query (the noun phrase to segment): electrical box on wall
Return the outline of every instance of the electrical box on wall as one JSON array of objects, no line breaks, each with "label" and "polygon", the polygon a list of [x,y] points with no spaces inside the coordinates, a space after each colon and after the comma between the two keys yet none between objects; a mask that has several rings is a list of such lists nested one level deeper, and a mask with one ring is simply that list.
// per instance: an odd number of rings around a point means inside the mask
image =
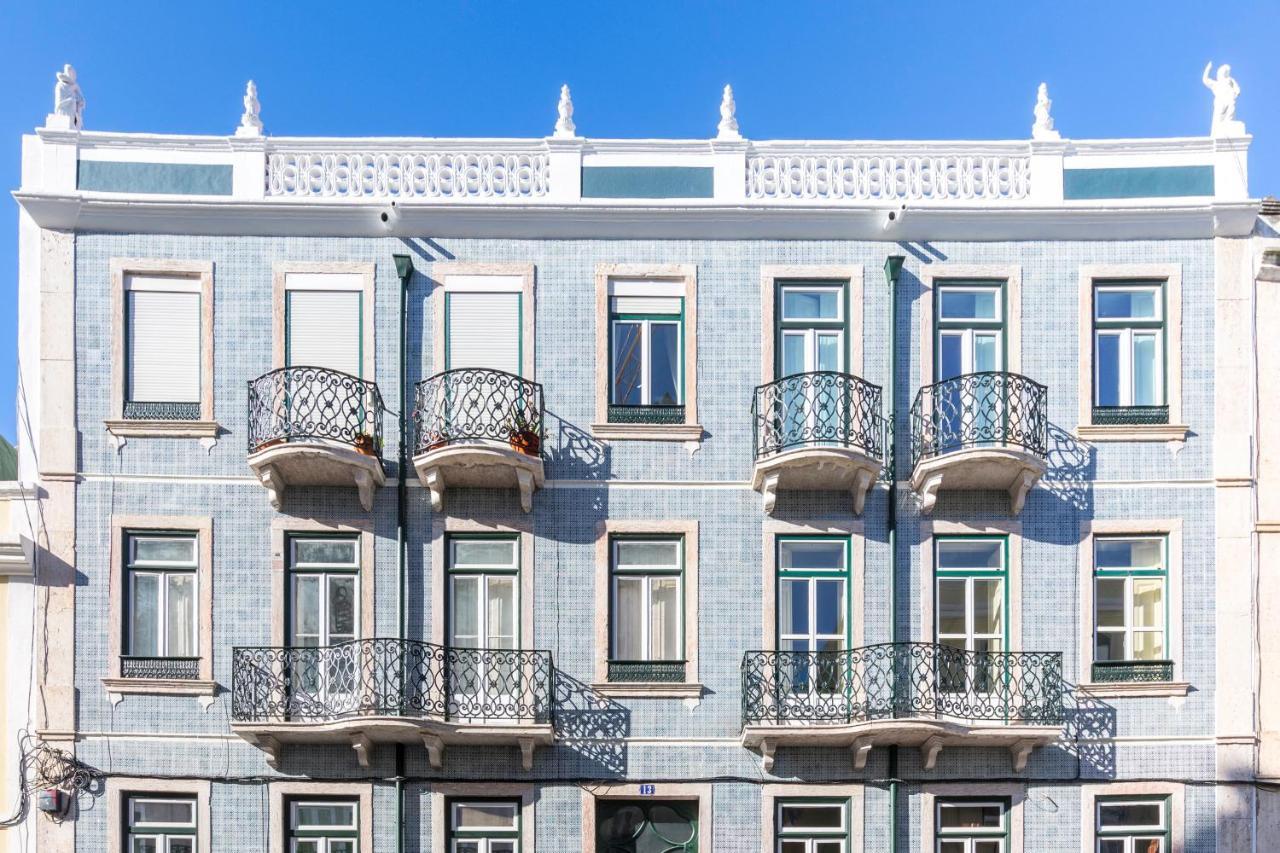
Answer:
[{"label": "electrical box on wall", "polygon": [[37,806],[40,811],[47,813],[54,813],[59,814],[63,812],[64,796],[63,792],[55,788],[40,790],[37,799]]}]

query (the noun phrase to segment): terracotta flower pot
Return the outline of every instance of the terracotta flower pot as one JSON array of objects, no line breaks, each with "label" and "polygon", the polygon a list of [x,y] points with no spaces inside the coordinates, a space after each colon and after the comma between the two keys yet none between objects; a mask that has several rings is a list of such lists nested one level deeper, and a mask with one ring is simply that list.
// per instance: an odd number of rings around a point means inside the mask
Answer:
[{"label": "terracotta flower pot", "polygon": [[540,438],[538,434],[531,430],[512,431],[509,435],[509,442],[512,449],[529,456],[538,456],[540,452]]},{"label": "terracotta flower pot", "polygon": [[376,452],[373,436],[366,434],[359,434],[355,437],[354,446],[357,451],[363,454],[374,456]]}]

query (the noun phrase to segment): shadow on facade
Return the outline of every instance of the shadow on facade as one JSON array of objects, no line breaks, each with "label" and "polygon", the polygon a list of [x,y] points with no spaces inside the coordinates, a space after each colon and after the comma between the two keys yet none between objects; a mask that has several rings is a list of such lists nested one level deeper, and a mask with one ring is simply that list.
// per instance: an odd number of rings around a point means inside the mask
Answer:
[{"label": "shadow on facade", "polygon": [[1064,718],[1065,724],[1062,742],[1063,749],[1075,756],[1080,764],[1080,776],[1087,778],[1110,779],[1116,776],[1116,751],[1113,739],[1117,733],[1116,712],[1115,708],[1075,685],[1067,684],[1064,699]]},{"label": "shadow on facade", "polygon": [[589,433],[548,410],[544,416],[544,428],[545,440],[544,455],[549,478],[605,481],[611,475],[611,450],[609,446],[597,440]]},{"label": "shadow on facade", "polygon": [[575,755],[575,774],[597,777],[625,776],[627,771],[627,754],[626,739],[630,730],[630,711],[625,706],[592,690],[591,686],[574,678],[563,671],[555,670],[553,680],[554,722],[557,737],[556,748]]},{"label": "shadow on facade", "polygon": [[1081,513],[1091,513],[1093,506],[1091,482],[1096,473],[1096,449],[1091,445],[1080,441],[1067,430],[1056,424],[1049,422],[1047,430],[1047,471],[1039,483],[1055,500]]}]

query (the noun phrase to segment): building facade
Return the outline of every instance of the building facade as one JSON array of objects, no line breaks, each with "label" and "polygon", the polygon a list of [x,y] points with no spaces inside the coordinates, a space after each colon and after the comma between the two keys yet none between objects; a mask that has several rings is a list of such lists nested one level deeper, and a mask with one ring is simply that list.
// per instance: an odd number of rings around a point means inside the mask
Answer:
[{"label": "building facade", "polygon": [[756,142],[741,138],[728,90],[714,140],[627,141],[577,137],[567,88],[548,139],[325,139],[263,137],[254,90],[236,135],[212,137],[86,132],[73,72],[52,117],[24,142],[20,224],[21,419],[33,427],[18,462],[38,498],[37,735],[85,768],[54,811],[33,817],[38,851],[631,851],[1143,851],[1271,850],[1267,721],[1259,539],[1280,517],[1260,515],[1265,449],[1258,315],[1268,238],[1246,181],[1249,137],[1215,117],[1215,135],[1181,139],[1059,140],[1042,99],[1033,140],[982,143]]}]

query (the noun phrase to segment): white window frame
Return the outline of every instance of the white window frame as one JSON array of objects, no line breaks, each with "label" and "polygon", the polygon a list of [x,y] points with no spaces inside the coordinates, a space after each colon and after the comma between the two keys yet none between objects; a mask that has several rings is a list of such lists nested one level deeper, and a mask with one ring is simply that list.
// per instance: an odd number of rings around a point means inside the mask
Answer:
[{"label": "white window frame", "polygon": [[[196,532],[167,535],[157,532],[129,531],[127,535],[128,562],[124,569],[126,584],[127,655],[135,655],[135,586],[138,576],[152,576],[158,578],[157,625],[157,645],[156,658],[180,657],[200,657],[201,594],[199,564],[199,540]],[[169,576],[190,576],[192,585],[192,600],[190,645],[195,654],[178,656],[169,653],[168,616]],[[191,544],[191,557],[190,562],[137,560],[136,553],[138,540],[180,540]]]},{"label": "white window frame", "polygon": [[[459,842],[477,841],[478,853],[492,853],[494,841],[511,842],[513,851],[521,851],[520,827],[521,829],[522,803],[518,798],[500,798],[481,800],[454,799],[448,803],[449,813],[449,853],[457,853]],[[468,806],[493,805],[498,803],[512,807],[512,821],[510,827],[467,827],[460,824],[458,817],[458,808]],[[488,837],[484,834],[459,838],[454,834],[459,831],[501,835],[496,838]]]},{"label": "white window frame", "polygon": [[[941,281],[937,283],[938,293],[938,319],[939,323],[958,322],[979,322],[1004,323],[1004,288],[1000,285],[977,285],[955,284],[948,281]],[[944,293],[994,293],[996,297],[994,301],[995,309],[995,315],[991,317],[947,317],[942,314],[942,303]]]},{"label": "white window frame", "polygon": [[[997,536],[954,536],[940,535],[934,541],[934,568],[935,600],[941,602],[941,582],[945,580],[953,582],[961,580],[965,581],[965,635],[950,633],[944,635],[941,628],[942,609],[940,605],[934,608],[934,640],[940,644],[946,639],[964,639],[966,651],[974,652],[976,640],[997,640],[1000,644],[999,653],[1008,652],[1009,615],[1005,606],[1010,594],[1009,583],[1009,543],[1007,539]],[[959,540],[995,542],[999,544],[1001,565],[996,569],[966,568],[941,568],[937,555],[948,542]],[[997,634],[985,633],[979,634],[975,629],[975,601],[974,580],[996,580],[1000,584],[1001,602],[1001,632]]]},{"label": "white window frame", "polygon": [[[1167,796],[1153,796],[1149,797],[1135,796],[1116,799],[1101,797],[1094,800],[1093,826],[1094,830],[1094,850],[1101,853],[1103,842],[1107,840],[1123,840],[1125,849],[1124,853],[1146,853],[1145,848],[1139,849],[1135,843],[1135,839],[1145,841],[1155,838],[1161,843],[1159,853],[1171,853],[1170,848],[1173,838],[1171,827],[1171,798]],[[1127,805],[1158,805],[1162,821],[1157,825],[1138,825],[1113,828],[1104,831],[1101,825],[1101,812],[1104,806],[1124,806]]]},{"label": "white window frame", "polygon": [[[313,800],[294,798],[288,802],[288,836],[290,853],[296,853],[299,843],[313,840],[319,842],[318,853],[329,853],[333,842],[351,842],[356,853],[361,853],[360,836],[361,825],[360,810],[361,805],[358,799],[344,800],[331,799]],[[301,828],[297,824],[297,811],[299,807],[314,806],[331,806],[338,804],[349,806],[352,811],[352,823],[342,825],[316,825],[304,827],[306,831],[318,834],[298,837],[294,834]]]},{"label": "white window frame", "polygon": [[[810,321],[827,322],[845,322],[845,304],[844,293],[846,288],[844,283],[833,284],[829,286],[807,283],[801,284],[779,284],[779,313],[781,322],[806,322]],[[806,294],[814,293],[819,294],[832,293],[836,295],[837,312],[835,317],[802,317],[788,316],[785,311],[786,303],[786,296],[791,293]]]},{"label": "white window frame", "polygon": [[[657,405],[652,401],[652,330],[654,325],[667,325],[675,327],[677,335],[677,378],[682,379],[684,371],[683,354],[679,341],[682,334],[683,322],[681,315],[661,315],[664,319],[615,319],[611,312],[610,318],[611,336],[610,367],[610,405],[629,405],[616,401],[617,381],[615,354],[613,347],[617,340],[617,326],[622,325],[638,325],[640,329],[641,363],[640,402],[632,405],[647,406]],[[677,401],[673,405],[683,405],[684,397],[683,381],[677,381]]]},{"label": "white window frame", "polygon": [[[318,648],[330,646],[329,611],[330,598],[327,579],[336,575],[351,578],[354,595],[353,607],[354,635],[348,642],[361,639],[363,635],[363,601],[360,539],[358,535],[330,537],[319,537],[295,534],[287,538],[290,554],[290,560],[287,568],[289,613],[290,619],[285,631],[291,645],[297,645],[295,626],[298,613],[297,604],[297,580],[304,578],[316,578],[320,586],[318,624],[320,632],[317,638]],[[299,564],[296,560],[298,542],[323,541],[324,539],[346,541],[352,543],[354,554],[354,562],[314,563]]]},{"label": "white window frame", "polygon": [[[633,537],[621,536],[612,538],[610,545],[610,609],[611,619],[610,660],[624,660],[615,656],[618,647],[619,611],[619,580],[624,577],[641,579],[642,598],[645,618],[641,620],[641,641],[643,657],[637,660],[658,662],[684,660],[686,655],[685,640],[686,631],[684,606],[676,608],[681,623],[678,627],[679,649],[677,659],[653,657],[651,626],[651,612],[654,579],[676,578],[676,594],[682,603],[685,591],[684,576],[684,547],[681,537],[674,536]],[[623,541],[653,541],[669,541],[676,544],[677,559],[674,566],[666,564],[641,565],[631,564],[619,570],[618,558],[618,545]]]},{"label": "white window frame", "polygon": [[[826,843],[837,842],[840,846],[840,853],[850,853],[850,824],[849,820],[850,804],[848,800],[841,802],[823,802],[813,801],[806,798],[779,798],[774,801],[775,852],[781,853],[784,843],[801,841],[805,843],[805,853],[816,853],[818,843]],[[783,829],[782,815],[785,809],[838,809],[841,817],[840,827],[820,830],[807,829],[787,831]]]},{"label": "white window frame", "polygon": [[[935,832],[934,852],[941,853],[943,843],[960,841],[965,843],[964,853],[976,853],[976,843],[995,841],[999,842],[999,853],[1008,853],[1008,840],[1010,829],[1010,805],[1000,800],[979,800],[951,797],[939,797],[934,800],[933,816]],[[942,820],[943,809],[950,807],[976,807],[980,808],[995,807],[999,809],[1001,821],[999,829],[967,828],[944,828]]]},{"label": "white window frame", "polygon": [[[1098,633],[1123,634],[1124,657],[1120,660],[1141,663],[1144,659],[1134,658],[1133,639],[1135,633],[1149,633],[1161,635],[1164,655],[1160,660],[1170,660],[1169,615],[1169,543],[1166,535],[1114,535],[1096,536],[1093,541],[1094,565],[1093,625],[1095,637],[1095,653],[1094,662],[1098,662],[1096,656],[1096,640]],[[1160,574],[1141,574],[1142,567],[1100,569],[1097,564],[1097,550],[1099,542],[1114,541],[1140,541],[1157,541],[1160,546]],[[1134,627],[1132,623],[1134,601],[1133,584],[1134,580],[1159,580],[1161,593],[1160,624],[1156,628]],[[1104,628],[1098,625],[1098,604],[1097,583],[1102,580],[1124,580],[1124,591],[1123,610],[1124,624],[1121,628]]]},{"label": "white window frame", "polygon": [[[163,796],[154,794],[130,795],[125,797],[126,823],[126,853],[134,853],[137,841],[146,840],[155,840],[157,853],[169,853],[172,843],[176,841],[189,841],[193,850],[198,850],[198,819],[199,809],[196,797]],[[191,811],[191,820],[186,823],[147,823],[135,824],[133,820],[133,808],[135,803],[149,803],[174,803],[181,802],[189,806]]]},{"label": "white window frame", "polygon": [[[1091,323],[1093,331],[1093,380],[1092,405],[1099,406],[1101,371],[1101,339],[1105,337],[1119,338],[1117,373],[1119,381],[1117,407],[1132,407],[1136,405],[1164,406],[1168,404],[1165,386],[1168,356],[1165,346],[1165,284],[1161,282],[1146,283],[1093,281],[1091,295]],[[1134,403],[1134,340],[1138,337],[1154,337],[1158,357],[1154,372],[1154,403],[1138,404]],[[1105,292],[1148,293],[1153,295],[1154,315],[1149,317],[1124,317],[1100,318],[1098,314],[1098,295]],[[1126,322],[1145,323],[1159,323],[1160,327],[1124,326]]]}]

